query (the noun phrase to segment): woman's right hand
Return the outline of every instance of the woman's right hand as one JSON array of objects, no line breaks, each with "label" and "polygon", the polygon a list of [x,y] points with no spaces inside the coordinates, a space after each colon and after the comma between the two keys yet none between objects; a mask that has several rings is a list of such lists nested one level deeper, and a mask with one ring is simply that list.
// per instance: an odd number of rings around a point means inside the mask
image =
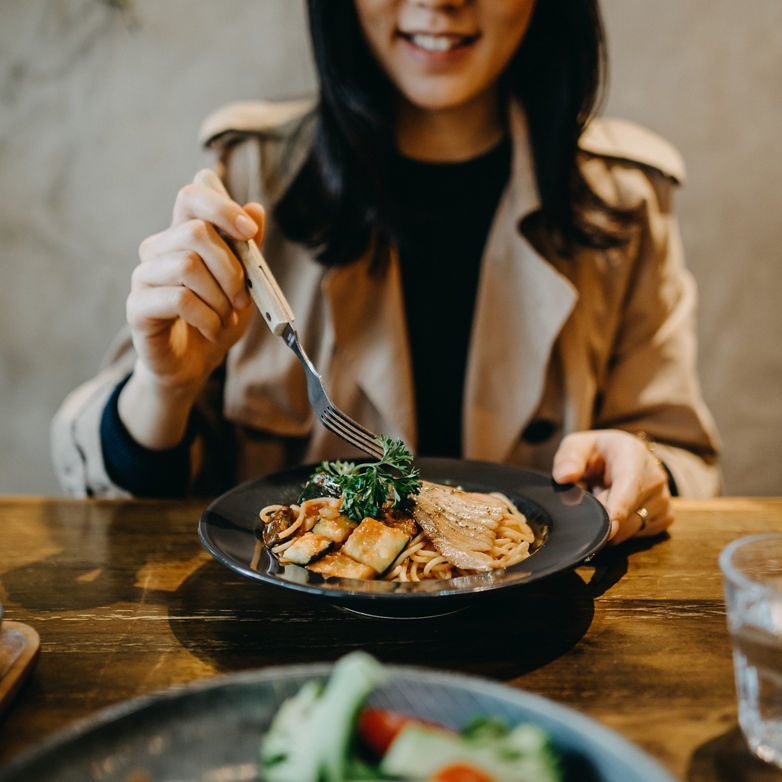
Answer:
[{"label": "woman's right hand", "polygon": [[165,448],[176,444],[184,433],[191,406],[209,376],[246,329],[252,310],[242,266],[219,234],[217,229],[236,239],[261,241],[263,232],[264,210],[259,204],[250,203],[244,207],[202,185],[190,184],[179,190],[170,227],[144,240],[139,249],[140,263],[133,272],[131,290],[126,303],[126,314],[137,358],[134,370],[119,399],[120,416],[133,437],[146,447]]}]

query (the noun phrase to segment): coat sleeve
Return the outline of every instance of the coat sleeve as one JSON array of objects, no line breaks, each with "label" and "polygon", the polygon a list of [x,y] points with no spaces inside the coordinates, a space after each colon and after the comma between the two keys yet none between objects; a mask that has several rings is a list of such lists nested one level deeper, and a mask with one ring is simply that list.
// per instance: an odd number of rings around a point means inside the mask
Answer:
[{"label": "coat sleeve", "polygon": [[125,330],[117,337],[107,353],[103,367],[96,376],[79,386],[67,396],[54,416],[51,427],[51,445],[54,470],[64,492],[73,497],[99,496],[113,498],[130,497],[129,493],[110,479],[104,464],[100,438],[100,423],[104,408],[115,387],[132,369],[135,357],[128,332]]},{"label": "coat sleeve", "polygon": [[624,305],[610,360],[601,390],[601,398],[595,428],[619,428],[646,435],[674,479],[679,495],[695,497],[712,496],[720,493],[722,483],[718,460],[719,442],[715,425],[703,399],[697,374],[696,313],[697,298],[695,281],[685,266],[679,230],[672,208],[675,180],[660,171],[616,164],[613,176],[621,189],[632,190],[642,193],[642,216],[640,233],[634,245],[635,256],[624,299]]},{"label": "coat sleeve", "polygon": [[[54,416],[51,427],[51,445],[54,470],[63,490],[67,495],[78,497],[127,498],[132,494],[112,479],[106,467],[101,438],[101,418],[114,389],[133,369],[135,355],[127,326],[112,344],[97,375],[78,387],[67,396]],[[194,435],[189,448],[190,476],[187,491],[190,495],[213,496],[234,483],[235,471],[235,429],[224,418],[222,410],[223,367],[210,378],[195,404],[191,417]]]}]

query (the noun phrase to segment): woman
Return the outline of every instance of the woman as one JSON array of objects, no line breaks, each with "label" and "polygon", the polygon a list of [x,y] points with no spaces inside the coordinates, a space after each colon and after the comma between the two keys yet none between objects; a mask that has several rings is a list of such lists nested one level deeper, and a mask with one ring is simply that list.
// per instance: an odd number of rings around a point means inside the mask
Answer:
[{"label": "woman", "polygon": [[245,289],[241,268],[220,234],[259,241],[297,317],[298,330],[336,405],[375,431],[403,437],[417,453],[505,461],[552,471],[558,482],[580,481],[592,486],[611,516],[613,541],[662,532],[672,521],[670,494],[709,495],[720,488],[713,423],[701,399],[694,368],[694,287],[682,261],[675,221],[670,211],[671,191],[682,175],[679,157],[664,141],[626,122],[591,121],[603,71],[603,38],[595,0],[309,0],[310,25],[321,91],[317,105],[241,103],[208,119],[203,140],[214,149],[232,200],[193,184],[179,191],[170,228],[143,241],[127,304],[129,335],[100,375],[67,399],[54,425],[54,459],[66,487],[75,492],[161,494],[220,490],[243,478],[302,462],[349,455],[343,444],[316,424],[309,408],[303,374],[291,352],[265,328]]}]

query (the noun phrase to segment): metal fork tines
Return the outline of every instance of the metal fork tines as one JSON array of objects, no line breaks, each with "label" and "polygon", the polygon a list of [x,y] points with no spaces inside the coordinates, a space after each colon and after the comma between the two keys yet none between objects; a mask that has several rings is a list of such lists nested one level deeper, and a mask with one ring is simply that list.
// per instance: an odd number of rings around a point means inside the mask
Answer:
[{"label": "metal fork tines", "polygon": [[282,336],[286,343],[294,352],[305,369],[309,401],[320,421],[325,428],[355,447],[378,459],[383,457],[383,448],[377,436],[334,406],[326,393],[321,377],[300,344],[296,330],[288,323],[283,331]]}]

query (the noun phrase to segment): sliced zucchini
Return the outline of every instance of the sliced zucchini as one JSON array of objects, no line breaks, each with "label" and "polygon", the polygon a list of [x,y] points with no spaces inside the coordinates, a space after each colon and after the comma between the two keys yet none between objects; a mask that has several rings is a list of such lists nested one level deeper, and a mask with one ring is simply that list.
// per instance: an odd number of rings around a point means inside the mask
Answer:
[{"label": "sliced zucchini", "polygon": [[281,560],[304,566],[309,564],[327,551],[332,547],[333,542],[329,539],[311,532],[307,532],[302,535],[283,552],[281,554]]},{"label": "sliced zucchini", "polygon": [[370,566],[379,574],[387,570],[411,538],[404,531],[388,527],[375,519],[367,517],[358,526],[347,539],[342,548],[343,552],[357,561]]},{"label": "sliced zucchini", "polygon": [[350,519],[345,514],[341,514],[334,519],[320,518],[313,527],[311,531],[340,544],[357,527],[357,523]]},{"label": "sliced zucchini", "polygon": [[333,552],[327,554],[315,562],[309,565],[308,569],[329,577],[348,578],[370,580],[374,579],[376,574],[372,567],[358,562],[341,552]]}]

